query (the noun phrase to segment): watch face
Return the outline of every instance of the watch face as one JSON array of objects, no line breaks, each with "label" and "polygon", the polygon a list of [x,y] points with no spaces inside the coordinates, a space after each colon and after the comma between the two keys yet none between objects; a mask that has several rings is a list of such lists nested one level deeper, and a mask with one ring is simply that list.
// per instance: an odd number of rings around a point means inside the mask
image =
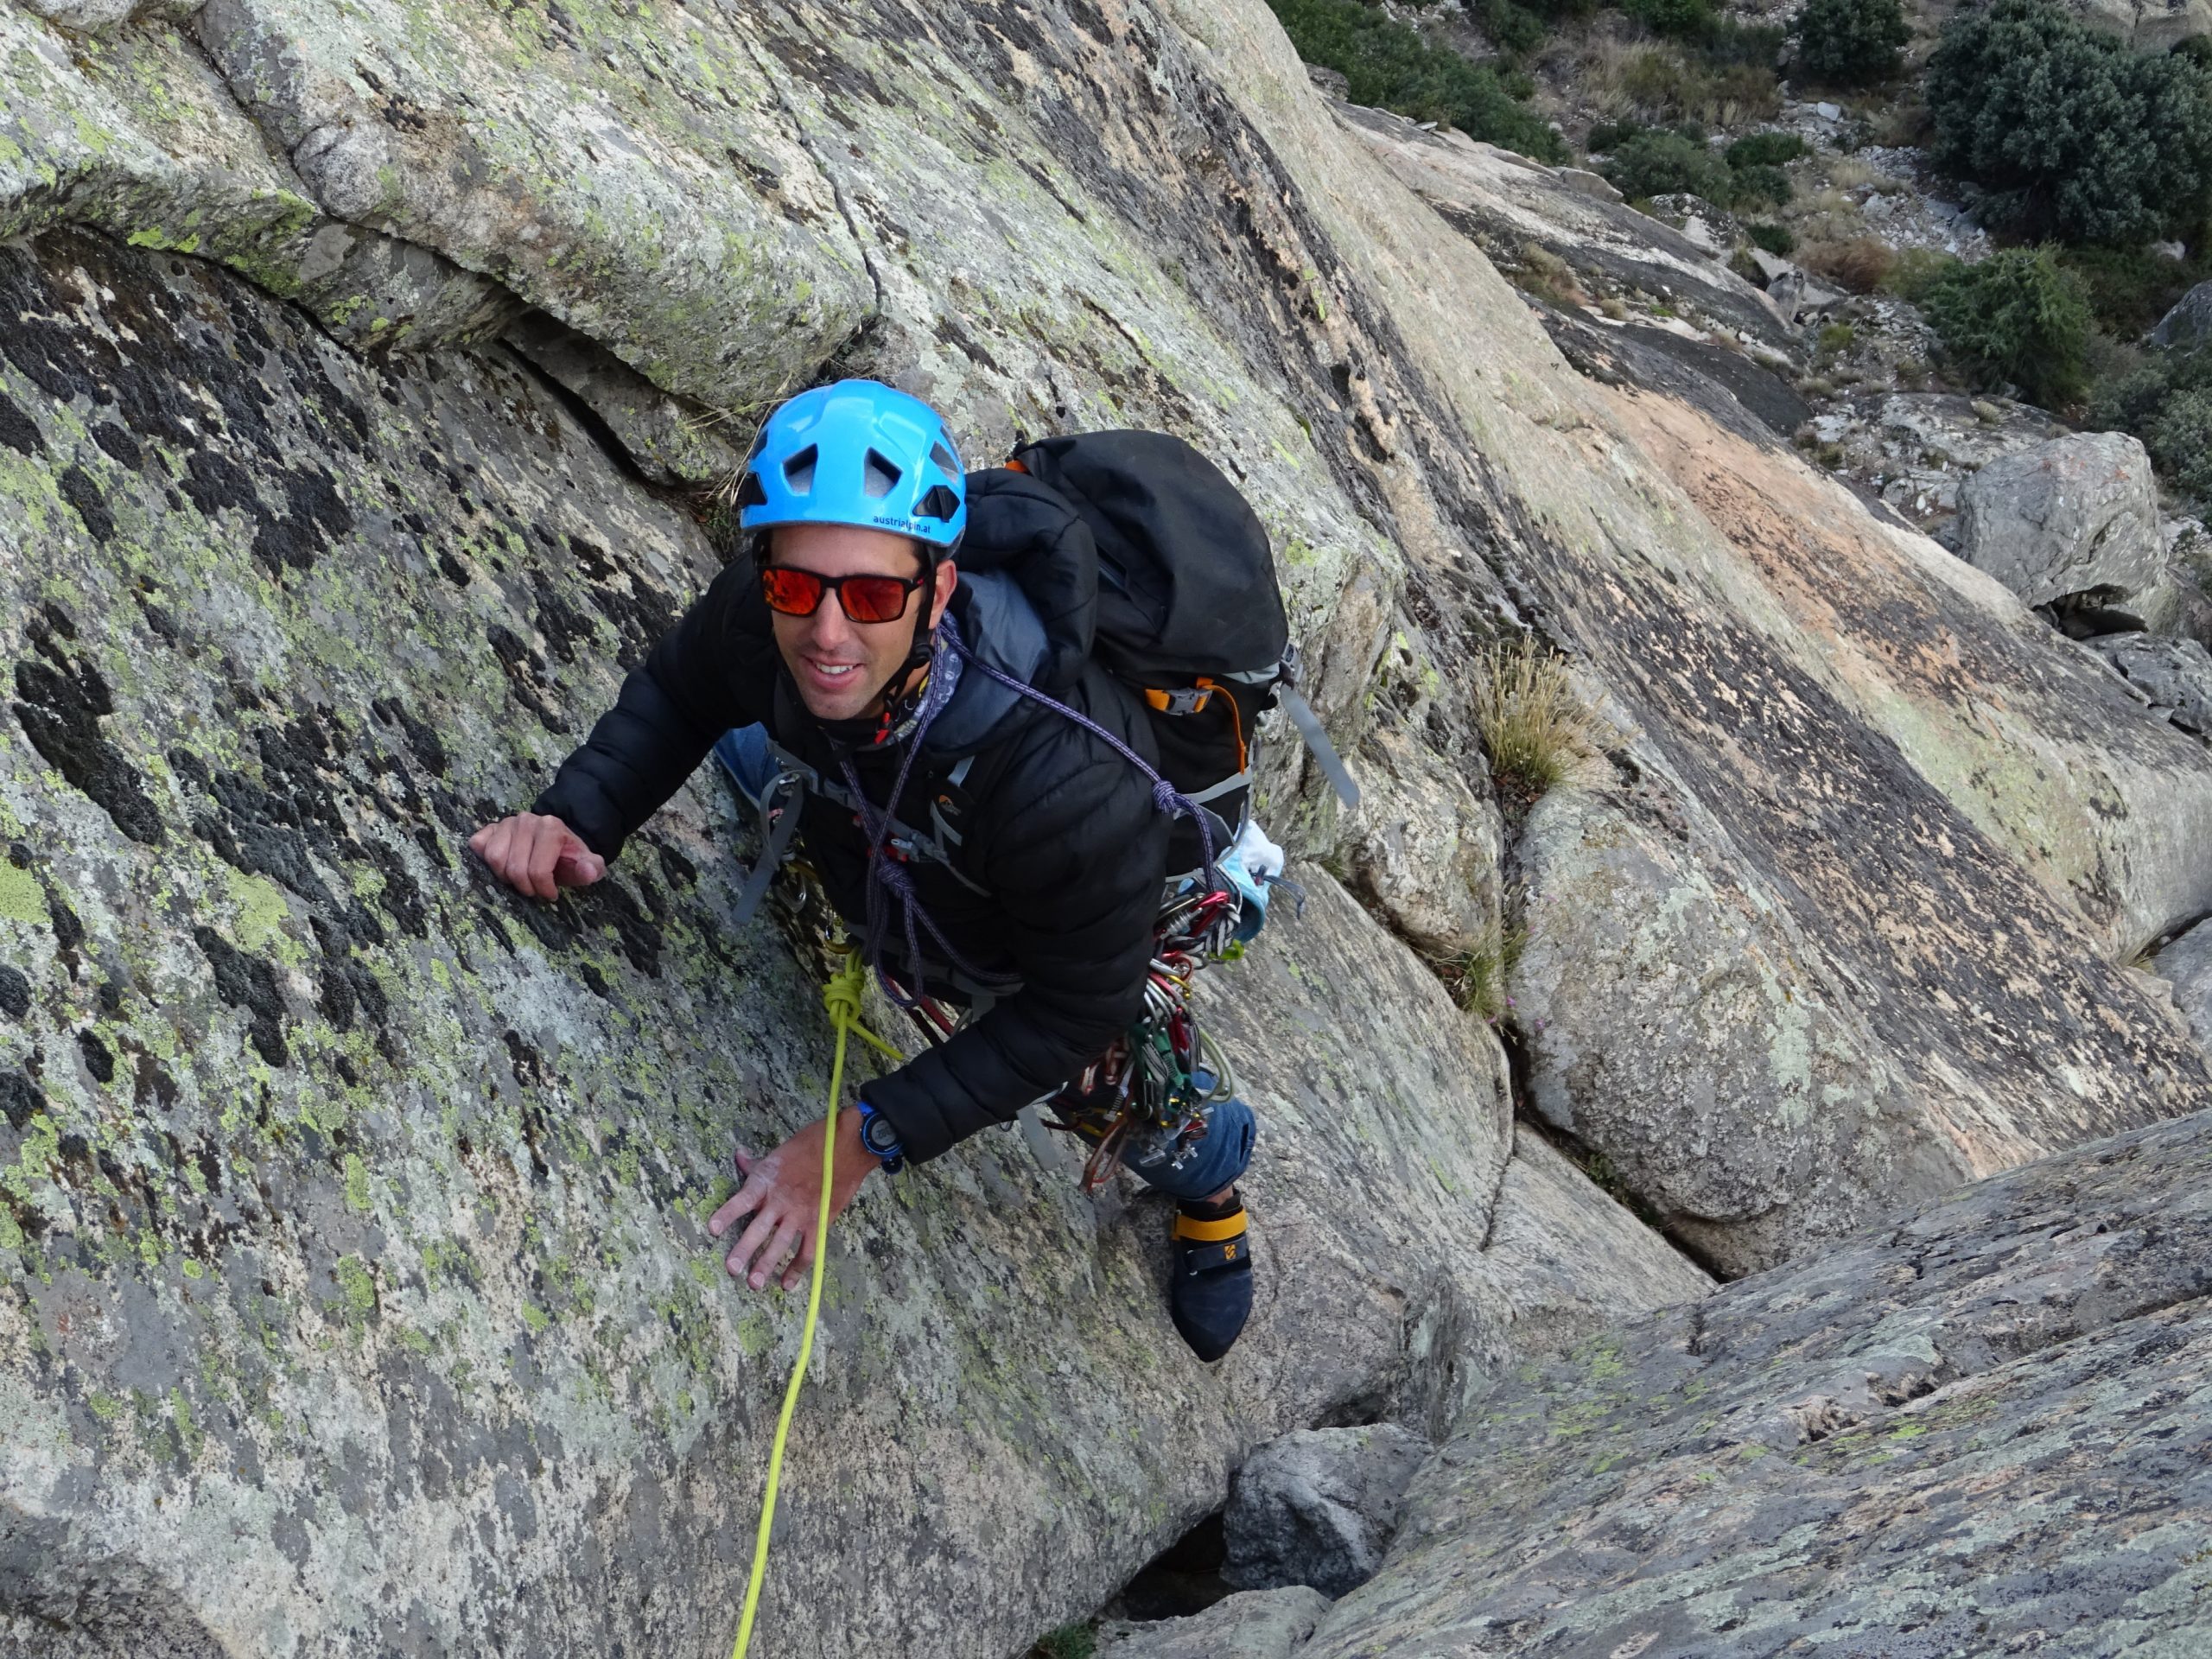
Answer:
[{"label": "watch face", "polygon": [[879,1116],[872,1114],[863,1119],[861,1134],[863,1142],[870,1150],[880,1153],[887,1150],[895,1143],[895,1137],[889,1124]]}]

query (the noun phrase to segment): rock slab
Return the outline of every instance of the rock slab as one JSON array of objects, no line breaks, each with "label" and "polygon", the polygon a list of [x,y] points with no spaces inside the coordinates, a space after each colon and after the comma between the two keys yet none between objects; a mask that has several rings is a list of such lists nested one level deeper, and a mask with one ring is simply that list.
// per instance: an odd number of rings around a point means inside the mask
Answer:
[{"label": "rock slab", "polygon": [[1381,1574],[1333,1608],[1302,1656],[1637,1655],[1637,1659],[1750,1659],[1788,1652],[1887,1655],[2196,1654],[2212,1634],[2212,1112],[2201,1112],[1998,1176],[1791,1268],[1745,1280],[1692,1306],[1651,1317],[1517,1374],[1474,1407],[1408,1494],[1405,1525]]},{"label": "rock slab", "polygon": [[1249,1591],[1306,1585],[1332,1598],[1344,1595],[1372,1575],[1397,1527],[1402,1495],[1433,1446],[1424,1438],[1393,1423],[1369,1427],[1296,1431],[1258,1450],[1238,1472],[1224,1518],[1227,1552],[1222,1576],[1231,1585]]}]

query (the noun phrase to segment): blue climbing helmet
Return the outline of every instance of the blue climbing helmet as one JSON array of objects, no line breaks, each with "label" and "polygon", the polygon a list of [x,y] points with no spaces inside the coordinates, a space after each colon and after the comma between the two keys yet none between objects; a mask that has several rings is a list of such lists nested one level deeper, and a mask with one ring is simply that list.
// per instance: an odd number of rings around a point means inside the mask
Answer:
[{"label": "blue climbing helmet", "polygon": [[940,556],[957,546],[967,525],[965,473],[939,416],[922,400],[874,380],[849,379],[799,393],[779,406],[764,424],[749,455],[737,498],[741,529],[753,531],[786,524],[820,523],[849,524],[913,537]]}]

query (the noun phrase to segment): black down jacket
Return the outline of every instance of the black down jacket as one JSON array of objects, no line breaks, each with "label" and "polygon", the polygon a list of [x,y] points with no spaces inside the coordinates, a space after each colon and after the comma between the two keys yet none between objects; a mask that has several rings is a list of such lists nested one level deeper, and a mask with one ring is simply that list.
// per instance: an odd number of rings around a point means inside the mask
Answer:
[{"label": "black down jacket", "polygon": [[[956,866],[979,894],[943,866],[918,860],[907,867],[927,912],[969,964],[1022,982],[942,1046],[930,1048],[864,1090],[915,1160],[925,1160],[1054,1090],[1103,1051],[1138,1013],[1168,854],[1168,828],[1143,773],[1077,723],[969,668],[929,731],[899,817],[918,824],[963,757],[976,757],[962,785]],[[625,682],[618,700],[537,802],[608,859],[697,767],[724,729],[763,721],[785,749],[834,779],[841,753],[850,753],[869,798],[883,804],[900,759],[897,749],[858,749],[808,715],[782,664],[750,559],[734,561]],[[1097,580],[1090,535],[1060,496],[1017,473],[997,471],[971,475],[969,530],[957,557],[961,578],[950,608],[977,655],[1086,714],[1152,760],[1150,726],[1132,694],[1088,659]],[[808,850],[834,905],[858,931],[865,918],[866,841],[852,811],[810,794],[800,823]],[[886,957],[911,975],[902,938],[893,938]]]}]

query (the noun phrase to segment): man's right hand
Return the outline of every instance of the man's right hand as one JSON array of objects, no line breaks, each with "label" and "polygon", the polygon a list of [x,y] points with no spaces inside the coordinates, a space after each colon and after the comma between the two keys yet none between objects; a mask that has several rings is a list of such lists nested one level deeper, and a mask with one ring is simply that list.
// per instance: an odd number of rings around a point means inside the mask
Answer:
[{"label": "man's right hand", "polygon": [[522,811],[478,830],[468,845],[500,879],[521,893],[543,899],[555,899],[560,887],[588,886],[601,879],[606,869],[605,860],[591,850],[559,817]]}]

